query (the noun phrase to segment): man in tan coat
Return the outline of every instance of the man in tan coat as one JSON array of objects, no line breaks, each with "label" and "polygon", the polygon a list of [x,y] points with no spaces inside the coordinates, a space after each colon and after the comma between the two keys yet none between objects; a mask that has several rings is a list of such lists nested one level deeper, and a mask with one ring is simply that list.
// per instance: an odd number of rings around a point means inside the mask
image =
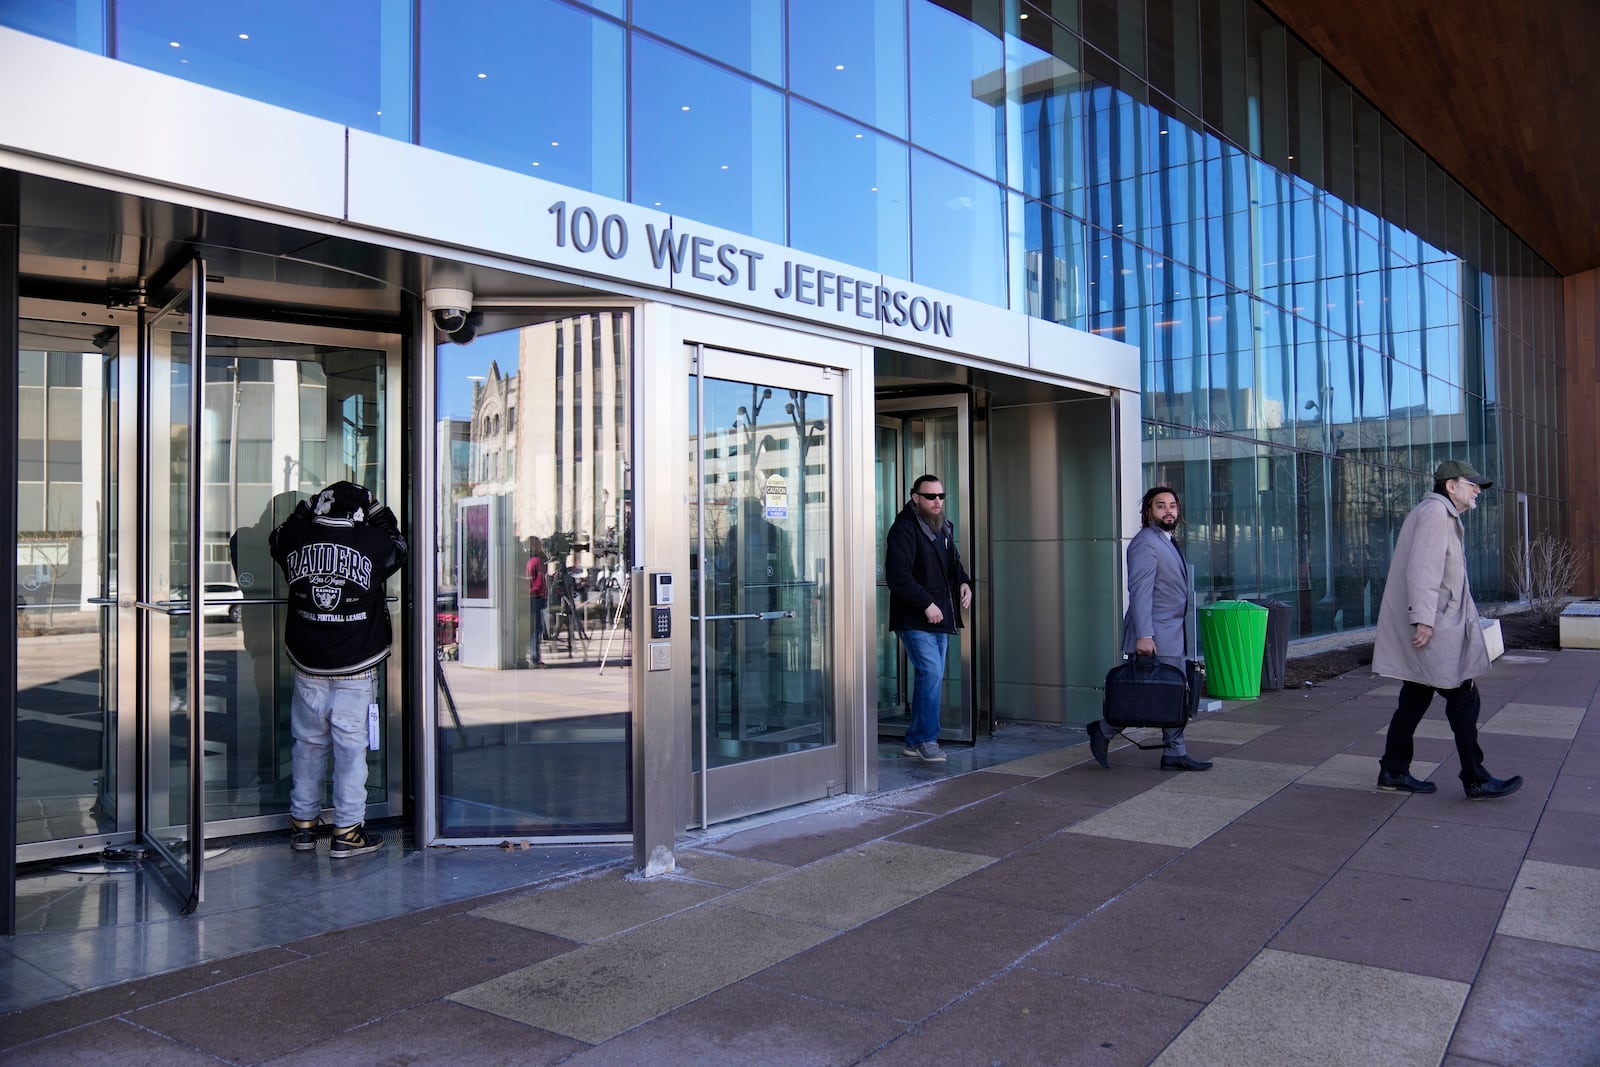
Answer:
[{"label": "man in tan coat", "polygon": [[1473,679],[1490,667],[1490,660],[1466,571],[1461,515],[1475,507],[1479,493],[1493,485],[1464,460],[1444,460],[1435,471],[1433,490],[1407,514],[1398,538],[1380,608],[1372,666],[1375,674],[1402,680],[1398,705],[1389,727],[1377,785],[1381,790],[1432,794],[1437,786],[1410,775],[1414,732],[1436,692],[1442,694],[1460,762],[1460,777],[1468,799],[1491,799],[1509,795],[1522,786],[1521,776],[1497,780],[1484,768],[1477,727],[1481,699]]}]

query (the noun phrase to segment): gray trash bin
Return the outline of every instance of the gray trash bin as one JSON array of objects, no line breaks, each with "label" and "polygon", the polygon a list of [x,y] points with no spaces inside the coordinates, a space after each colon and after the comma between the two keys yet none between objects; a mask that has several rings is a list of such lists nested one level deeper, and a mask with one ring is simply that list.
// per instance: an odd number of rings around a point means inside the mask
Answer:
[{"label": "gray trash bin", "polygon": [[1268,609],[1268,613],[1261,681],[1262,689],[1283,689],[1286,684],[1287,645],[1292,609],[1288,603],[1271,599],[1256,599],[1249,602]]}]

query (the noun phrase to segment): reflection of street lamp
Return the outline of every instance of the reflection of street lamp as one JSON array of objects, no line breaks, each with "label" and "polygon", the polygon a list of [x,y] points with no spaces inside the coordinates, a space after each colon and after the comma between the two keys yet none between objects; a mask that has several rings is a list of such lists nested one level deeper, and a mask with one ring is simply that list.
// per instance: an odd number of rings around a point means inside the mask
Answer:
[{"label": "reflection of street lamp", "polygon": [[1314,411],[1323,428],[1323,446],[1322,450],[1323,480],[1325,557],[1325,594],[1319,603],[1330,604],[1335,602],[1333,571],[1331,503],[1331,452],[1335,438],[1331,428],[1332,385],[1324,385],[1321,391],[1322,401],[1307,400],[1304,405],[1305,410]]}]

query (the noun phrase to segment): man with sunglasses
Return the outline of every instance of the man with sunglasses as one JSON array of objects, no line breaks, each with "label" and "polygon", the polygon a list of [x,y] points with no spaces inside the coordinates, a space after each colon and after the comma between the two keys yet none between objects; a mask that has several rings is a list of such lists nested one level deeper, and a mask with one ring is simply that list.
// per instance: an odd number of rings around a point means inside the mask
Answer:
[{"label": "man with sunglasses", "polygon": [[953,525],[944,517],[945,491],[940,479],[927,473],[916,479],[910,497],[887,534],[885,572],[890,594],[890,630],[897,634],[914,671],[910,722],[905,735],[905,754],[930,762],[945,762],[946,756],[938,744],[941,690],[949,639],[962,625],[961,611],[970,608],[972,593],[969,577],[961,561]]}]

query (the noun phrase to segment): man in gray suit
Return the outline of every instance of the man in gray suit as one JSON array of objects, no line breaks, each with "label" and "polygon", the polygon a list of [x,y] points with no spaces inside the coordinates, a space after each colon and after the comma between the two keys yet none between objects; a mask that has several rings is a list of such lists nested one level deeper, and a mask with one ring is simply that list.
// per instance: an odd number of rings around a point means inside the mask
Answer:
[{"label": "man in gray suit", "polygon": [[[1128,604],[1124,622],[1122,652],[1156,656],[1161,662],[1185,669],[1188,645],[1186,626],[1191,586],[1187,562],[1173,536],[1180,519],[1180,504],[1174,489],[1160,485],[1145,492],[1141,509],[1141,529],[1132,539],[1127,550]],[[1195,760],[1187,754],[1183,728],[1163,729],[1162,770],[1199,771],[1211,769],[1212,763]],[[1109,768],[1109,740],[1121,731],[1098,719],[1086,725],[1092,754],[1101,767]]]}]

